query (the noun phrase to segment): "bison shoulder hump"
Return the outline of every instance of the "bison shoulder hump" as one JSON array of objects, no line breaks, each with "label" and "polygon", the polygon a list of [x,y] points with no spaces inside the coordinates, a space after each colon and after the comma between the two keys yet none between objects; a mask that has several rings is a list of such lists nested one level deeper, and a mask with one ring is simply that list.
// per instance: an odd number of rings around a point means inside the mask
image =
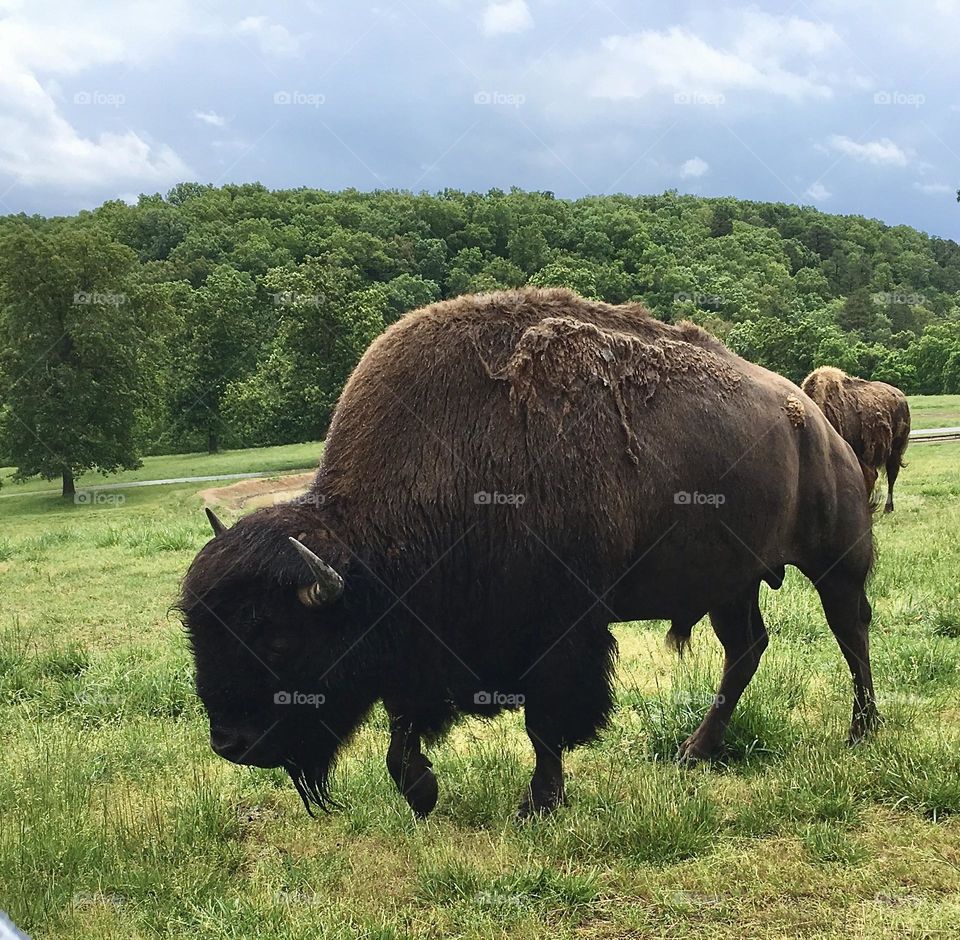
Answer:
[{"label": "bison shoulder hump", "polygon": [[510,381],[513,400],[544,407],[552,403],[570,404],[584,393],[593,390],[607,390],[617,399],[629,390],[631,399],[648,402],[660,387],[679,375],[690,374],[701,380],[712,380],[719,390],[730,390],[740,383],[741,375],[713,352],[687,342],[657,337],[652,342],[634,334],[607,329],[570,317],[553,317],[543,319],[523,332],[503,371],[503,377]]}]

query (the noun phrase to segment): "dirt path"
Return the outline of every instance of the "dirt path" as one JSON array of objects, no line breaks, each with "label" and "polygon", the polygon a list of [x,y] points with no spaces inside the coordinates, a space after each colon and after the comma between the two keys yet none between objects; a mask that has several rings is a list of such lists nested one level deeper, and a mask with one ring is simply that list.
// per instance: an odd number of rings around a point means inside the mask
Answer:
[{"label": "dirt path", "polygon": [[[77,485],[77,492],[98,492],[128,489],[133,488],[233,480],[244,480],[263,481],[271,484],[276,482],[277,472],[245,472],[237,473],[193,476],[136,481],[128,481],[87,486]],[[58,487],[38,490],[29,490],[25,492],[0,493],[0,499],[54,493],[61,493]],[[312,476],[316,470],[298,472],[290,475],[297,476],[305,475]]]},{"label": "dirt path", "polygon": [[315,474],[315,470],[282,477],[268,478],[245,479],[231,485],[201,490],[198,495],[202,497],[206,506],[224,506],[234,509],[243,509],[250,510],[290,500],[306,492]]}]

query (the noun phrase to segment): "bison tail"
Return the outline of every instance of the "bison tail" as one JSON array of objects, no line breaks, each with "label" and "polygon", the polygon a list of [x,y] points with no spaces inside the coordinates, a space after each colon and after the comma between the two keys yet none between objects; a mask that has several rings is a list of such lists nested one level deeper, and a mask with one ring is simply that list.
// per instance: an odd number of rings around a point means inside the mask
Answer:
[{"label": "bison tail", "polygon": [[686,622],[672,621],[671,626],[665,637],[665,642],[668,648],[676,652],[679,657],[682,657],[689,643],[693,625]]}]

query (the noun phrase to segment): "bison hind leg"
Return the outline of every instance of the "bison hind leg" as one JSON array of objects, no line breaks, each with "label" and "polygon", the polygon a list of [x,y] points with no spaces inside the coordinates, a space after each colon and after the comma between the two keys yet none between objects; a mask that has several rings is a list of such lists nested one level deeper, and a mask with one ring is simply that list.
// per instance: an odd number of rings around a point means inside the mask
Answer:
[{"label": "bison hind leg", "polygon": [[718,691],[699,726],[681,745],[677,756],[679,760],[689,763],[713,758],[721,751],[727,727],[739,699],[758,668],[761,657],[768,644],[768,636],[758,603],[759,584],[755,584],[738,597],[710,611],[711,624],[724,650],[723,674]]},{"label": "bison hind leg", "polygon": [[887,480],[887,494],[884,512],[887,513],[894,511],[893,489],[900,470],[903,465],[902,460],[902,450],[894,450],[887,462],[885,467]]},{"label": "bison hind leg", "polygon": [[854,686],[853,713],[848,741],[854,745],[876,728],[879,721],[873,684],[869,645],[869,627],[872,611],[864,590],[865,574],[854,576],[848,572],[834,571],[816,584],[827,620],[850,670]]}]

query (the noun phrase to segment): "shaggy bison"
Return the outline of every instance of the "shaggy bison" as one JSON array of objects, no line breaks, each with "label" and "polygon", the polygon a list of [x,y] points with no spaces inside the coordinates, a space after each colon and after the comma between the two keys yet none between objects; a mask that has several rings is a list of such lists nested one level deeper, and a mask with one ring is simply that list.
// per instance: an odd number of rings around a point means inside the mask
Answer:
[{"label": "shaggy bison", "polygon": [[660,323],[637,305],[611,306],[558,289],[527,289],[449,300],[408,314],[375,341],[357,366],[336,408],[321,465],[307,498],[252,513],[227,530],[219,525],[184,577],[180,606],[195,655],[197,691],[207,709],[213,751],[236,763],[287,769],[307,810],[328,804],[328,777],[339,750],[379,699],[389,714],[391,734],[385,765],[414,812],[424,816],[437,803],[437,782],[421,743],[437,739],[463,712],[488,716],[521,705],[537,763],[520,813],[549,811],[564,798],[562,752],[594,737],[612,711],[613,621],[671,619],[668,640],[680,649],[706,613],[726,653],[717,700],[680,750],[684,760],[708,758],[719,751],[734,707],[757,667],[768,640],[757,597],[761,580],[778,588],[790,563],[812,580],[855,681],[851,740],[864,736],[876,719],[868,649],[870,607],[863,588],[872,562],[871,518],[852,451],[794,384],[738,357],[696,325]]},{"label": "shaggy bison", "polygon": [[880,469],[885,468],[888,489],[884,512],[893,512],[893,488],[903,462],[902,458],[908,444],[910,429],[910,412],[906,397],[900,389],[882,382],[869,381],[849,375],[834,367],[820,367],[803,380],[802,389],[822,410],[831,424],[852,447],[862,467],[868,495],[872,495]]}]

